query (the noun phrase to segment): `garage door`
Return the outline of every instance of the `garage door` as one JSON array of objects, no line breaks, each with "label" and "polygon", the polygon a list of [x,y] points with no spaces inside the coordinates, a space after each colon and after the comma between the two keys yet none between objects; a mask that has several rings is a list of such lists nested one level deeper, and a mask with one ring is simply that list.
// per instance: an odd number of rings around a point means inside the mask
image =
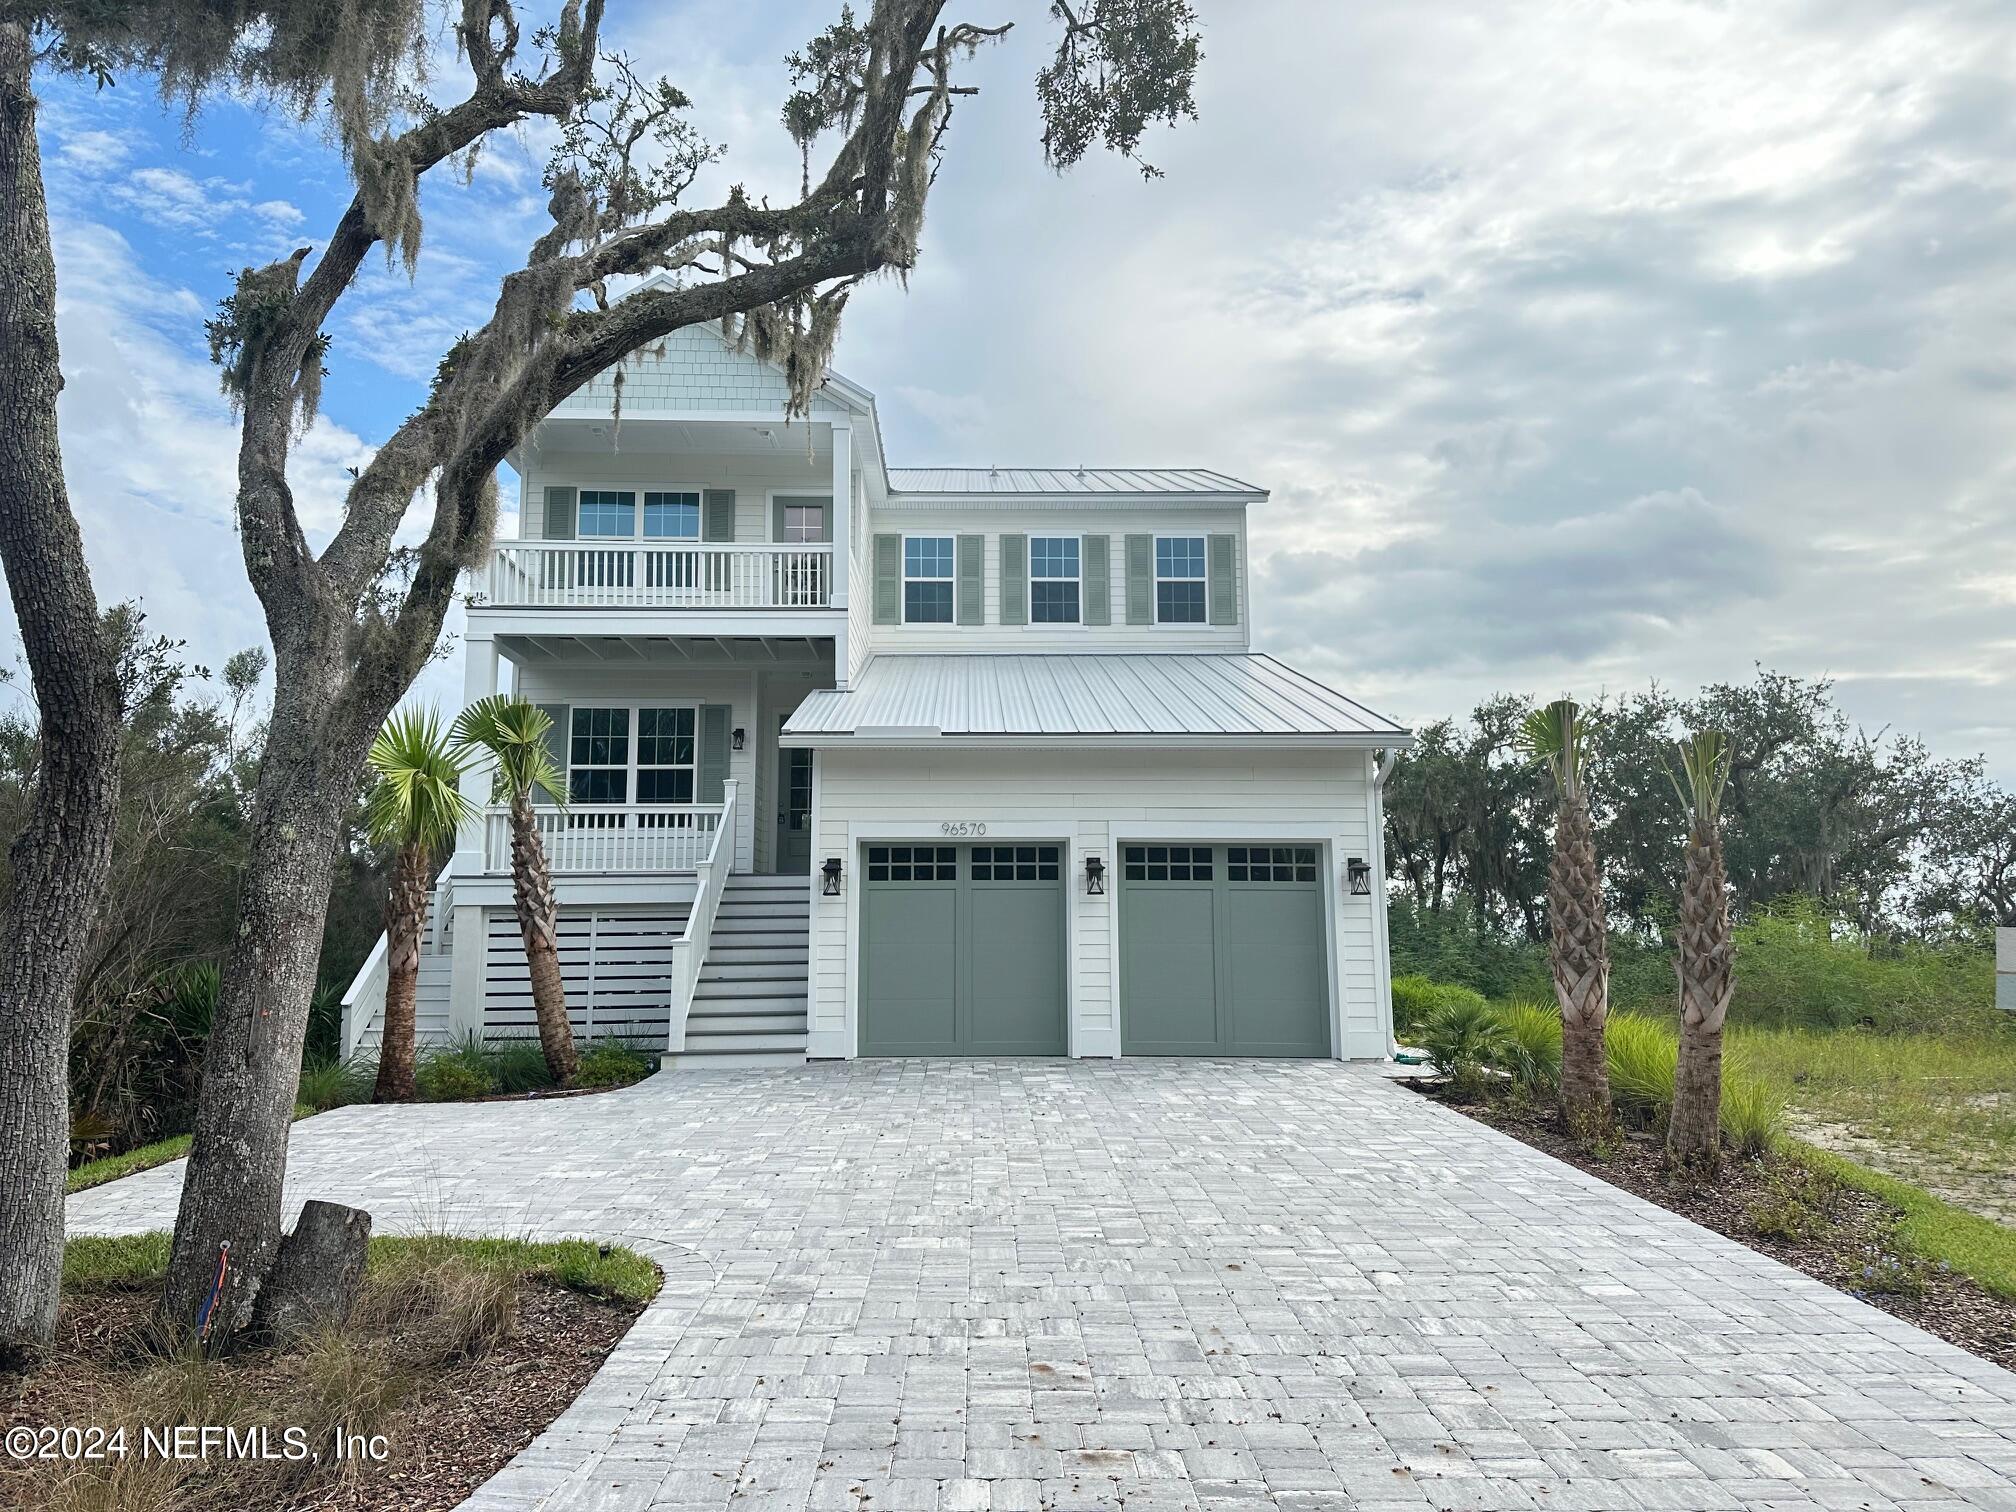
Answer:
[{"label": "garage door", "polygon": [[861,921],[861,1054],[866,1055],[1061,1055],[1066,1053],[1064,910],[1061,845],[1018,845],[870,845],[863,847]]},{"label": "garage door", "polygon": [[1274,845],[1129,845],[1121,847],[1120,918],[1123,1003],[1122,1053],[1327,1057],[1331,1052],[1329,997],[1317,847]]}]

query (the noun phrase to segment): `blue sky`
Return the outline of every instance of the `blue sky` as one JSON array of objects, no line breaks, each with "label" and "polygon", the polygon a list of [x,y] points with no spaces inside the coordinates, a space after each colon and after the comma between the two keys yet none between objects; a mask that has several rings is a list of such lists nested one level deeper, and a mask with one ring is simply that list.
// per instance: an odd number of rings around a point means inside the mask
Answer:
[{"label": "blue sky", "polygon": [[[1753,662],[1839,679],[1842,699],[1865,724],[1923,733],[1943,755],[1981,751],[2016,778],[2016,126],[2016,7],[1984,3],[1640,3],[1320,6],[1288,0],[1206,1],[1200,121],[1150,141],[1162,181],[1101,161],[1060,179],[1042,169],[1030,83],[1044,34],[1043,7],[1016,0],[970,15],[1018,19],[1017,35],[974,62],[909,289],[884,281],[854,302],[836,365],[877,394],[896,463],[1211,465],[1274,490],[1253,517],[1258,641],[1387,712],[1426,720],[1500,689],[1581,694],[1745,675]],[[43,142],[58,238],[66,459],[103,599],[142,597],[155,624],[208,663],[264,638],[230,526],[234,433],[203,352],[202,321],[238,267],[321,242],[346,196],[339,162],[314,132],[224,103],[185,130],[141,79],[108,91],[45,80]],[[335,520],[344,474],[413,404],[444,345],[483,317],[494,281],[541,227],[540,134],[493,143],[468,186],[430,180],[419,280],[376,261],[337,316],[323,421],[302,443],[294,482],[312,532]],[[695,97],[694,121],[729,154],[703,189],[792,190],[797,158],[775,121],[786,53],[834,11],[829,4],[616,4],[617,40]],[[437,667],[423,690],[445,701],[459,680]]]}]

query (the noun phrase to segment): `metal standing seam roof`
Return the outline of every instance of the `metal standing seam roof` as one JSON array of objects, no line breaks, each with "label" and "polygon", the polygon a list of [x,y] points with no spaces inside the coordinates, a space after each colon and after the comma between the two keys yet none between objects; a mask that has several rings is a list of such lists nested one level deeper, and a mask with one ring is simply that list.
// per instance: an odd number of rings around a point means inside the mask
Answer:
[{"label": "metal standing seam roof", "polygon": [[813,691],[789,718],[782,734],[824,744],[818,737],[850,738],[955,736],[1390,737],[1397,743],[1410,737],[1397,723],[1260,653],[1116,654],[886,654],[875,657],[854,689]]},{"label": "metal standing seam roof", "polygon": [[1014,494],[1059,495],[1108,494],[1175,495],[1192,494],[1265,496],[1265,490],[1209,469],[1041,468],[888,468],[889,483],[894,492],[932,495],[955,494]]}]

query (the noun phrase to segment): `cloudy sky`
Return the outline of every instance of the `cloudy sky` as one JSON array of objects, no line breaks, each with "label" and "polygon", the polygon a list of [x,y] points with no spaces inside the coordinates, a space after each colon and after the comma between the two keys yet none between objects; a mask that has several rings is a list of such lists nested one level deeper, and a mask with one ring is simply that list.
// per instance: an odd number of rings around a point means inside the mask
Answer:
[{"label": "cloudy sky", "polygon": [[[898,464],[1210,465],[1273,490],[1254,515],[1256,639],[1385,711],[1420,722],[1502,689],[1583,694],[1744,676],[1753,663],[1834,679],[1854,715],[2016,774],[2016,12],[2005,0],[1753,0],[1738,6],[1655,0],[1475,4],[1198,0],[1207,38],[1197,121],[1149,142],[1159,181],[1107,160],[1058,178],[1042,168],[1030,81],[1049,27],[1038,0],[964,0],[954,11],[1018,26],[968,70],[984,93],[959,104],[916,275],[856,297],[836,366],[879,395],[889,453]],[[202,321],[238,267],[321,241],[345,197],[340,165],[314,134],[225,105],[184,129],[138,79],[105,92],[49,80],[42,136],[58,236],[66,457],[103,599],[143,598],[153,623],[209,663],[264,637],[231,527],[234,434],[203,349]],[[345,473],[412,406],[447,341],[483,318],[495,280],[540,228],[537,134],[496,145],[468,185],[429,184],[419,280],[376,263],[336,320],[324,419],[299,450],[296,487],[312,529],[332,523]],[[833,16],[837,3],[610,0],[620,43],[694,96],[696,123],[729,154],[711,183],[789,194],[797,157],[776,123],[785,53]],[[425,690],[451,698],[460,681],[437,669]]]}]

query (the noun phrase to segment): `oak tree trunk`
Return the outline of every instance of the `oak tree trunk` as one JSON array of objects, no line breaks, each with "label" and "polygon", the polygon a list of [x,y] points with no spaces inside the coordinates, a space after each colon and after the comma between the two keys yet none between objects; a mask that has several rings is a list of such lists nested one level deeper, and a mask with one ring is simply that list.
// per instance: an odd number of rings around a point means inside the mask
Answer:
[{"label": "oak tree trunk", "polygon": [[526,955],[542,1053],[556,1085],[571,1085],[579,1066],[568,1014],[564,983],[557,958],[557,904],[529,792],[519,792],[511,805],[512,859],[515,907]]},{"label": "oak tree trunk", "polygon": [[29,38],[19,26],[0,23],[0,554],[32,678],[40,719],[39,770],[28,820],[10,851],[11,890],[0,918],[0,1356],[48,1343],[55,1325],[63,1242],[63,1200],[69,1125],[67,1058],[73,998],[108,876],[119,778],[120,696],[116,659],[102,628],[76,522],[70,511],[58,440],[57,397],[62,385],[55,319],[55,276],[36,135]]},{"label": "oak tree trunk", "polygon": [[280,1240],[286,1155],[338,837],[383,710],[338,695],[342,632],[303,622],[276,658],[275,706],[255,797],[236,937],[224,967],[163,1301],[163,1324],[178,1337],[193,1330],[217,1274],[221,1246],[229,1243],[228,1266],[208,1333],[221,1346],[246,1326]]},{"label": "oak tree trunk", "polygon": [[387,979],[374,1103],[409,1101],[415,1097],[416,1021],[417,983],[428,908],[432,856],[425,846],[408,846],[401,849],[394,864],[385,917],[387,944]]}]

